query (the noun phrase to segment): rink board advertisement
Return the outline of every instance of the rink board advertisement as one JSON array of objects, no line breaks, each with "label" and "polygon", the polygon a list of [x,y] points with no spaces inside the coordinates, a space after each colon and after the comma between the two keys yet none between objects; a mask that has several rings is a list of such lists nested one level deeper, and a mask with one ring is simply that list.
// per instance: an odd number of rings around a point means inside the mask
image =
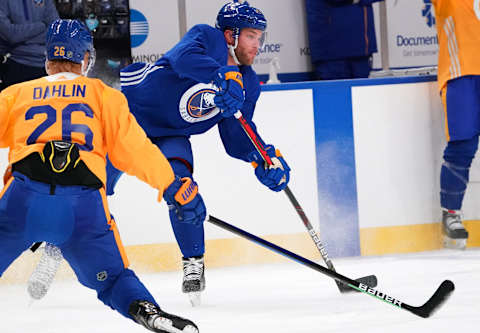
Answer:
[{"label": "rink board advertisement", "polygon": [[393,1],[386,1],[387,11],[388,45],[390,68],[396,68],[434,66],[437,64],[438,50],[438,41],[435,23],[435,16],[433,6],[429,0],[397,0]]},{"label": "rink board advertisement", "polygon": [[[253,6],[260,9],[264,14],[267,20],[267,38],[264,46],[260,49],[255,61],[253,67],[258,74],[268,74],[272,59],[277,58],[280,66],[279,73],[284,73],[280,77],[281,81],[284,74],[291,78],[297,77],[297,79],[307,79],[306,72],[311,72],[311,68],[308,44],[308,36],[306,22],[305,6],[304,1],[290,0],[279,0],[275,1],[267,0],[256,0],[248,2]],[[222,5],[227,2],[223,0],[202,1],[192,0],[186,0],[187,24],[187,29],[191,28],[194,24],[205,23],[213,25],[217,14]]]},{"label": "rink board advertisement", "polygon": [[[304,2],[295,0],[281,0],[277,1],[257,0],[249,2],[253,6],[260,8],[266,16],[268,22],[266,42],[260,50],[253,66],[259,75],[261,80],[267,82],[273,59],[279,64],[278,72],[280,81],[305,81],[310,79],[313,68],[311,63]],[[438,41],[436,34],[434,9],[429,0],[397,0],[385,2],[387,9],[388,48],[390,67],[395,68],[433,66],[437,64]],[[180,40],[179,6],[177,0],[162,0],[160,10],[151,10],[158,7],[158,0],[130,0],[130,24],[133,61],[154,62]],[[185,0],[186,30],[198,23],[214,25],[218,11],[226,1],[222,0],[203,1]],[[379,13],[379,3],[373,5],[375,16],[375,24],[378,49],[381,49]],[[374,54],[374,69],[381,68],[380,52]]]},{"label": "rink board advertisement", "polygon": [[162,0],[160,9],[158,0],[130,0],[131,32],[131,38],[133,62],[146,62],[153,63],[157,61],[164,53],[178,42],[179,38],[178,7],[176,0]]},{"label": "rink board advertisement", "polygon": [[[308,78],[307,72],[311,72],[304,2],[295,0],[281,0],[281,4],[266,0],[257,0],[249,3],[253,6],[260,8],[267,18],[267,38],[257,57],[253,66],[258,74],[269,74],[271,59],[278,59],[280,78],[287,76],[296,80],[304,80]],[[178,1],[174,0],[162,0],[161,10],[151,10],[158,7],[158,0],[130,0],[131,15],[132,55],[134,61],[154,62],[178,42],[180,38]],[[208,24],[214,26],[217,14],[222,5],[227,2],[223,0],[202,1],[192,0],[186,0],[186,26],[187,30],[196,24]]]}]

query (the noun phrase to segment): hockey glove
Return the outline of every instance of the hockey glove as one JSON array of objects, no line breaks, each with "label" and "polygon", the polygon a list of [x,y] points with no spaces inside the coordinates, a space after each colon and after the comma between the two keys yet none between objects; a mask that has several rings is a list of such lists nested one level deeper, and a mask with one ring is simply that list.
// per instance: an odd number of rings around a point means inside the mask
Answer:
[{"label": "hockey glove", "polygon": [[181,178],[176,176],[173,182],[164,192],[163,197],[168,204],[170,217],[172,222],[187,223],[197,225],[202,224],[206,217],[206,209],[202,198],[198,192],[198,186],[190,177]]},{"label": "hockey glove", "polygon": [[248,155],[248,157],[255,169],[255,174],[260,182],[272,190],[278,192],[282,190],[287,186],[289,179],[290,168],[280,153],[280,151],[275,149],[273,145],[266,145],[265,149],[273,164],[269,166],[263,159],[259,152],[255,150]]},{"label": "hockey glove", "polygon": [[216,106],[222,110],[222,116],[226,118],[231,116],[236,112],[242,108],[244,100],[243,82],[242,75],[238,70],[238,67],[234,66],[223,66],[218,69],[214,78],[214,84],[220,89],[216,93],[214,100]]}]

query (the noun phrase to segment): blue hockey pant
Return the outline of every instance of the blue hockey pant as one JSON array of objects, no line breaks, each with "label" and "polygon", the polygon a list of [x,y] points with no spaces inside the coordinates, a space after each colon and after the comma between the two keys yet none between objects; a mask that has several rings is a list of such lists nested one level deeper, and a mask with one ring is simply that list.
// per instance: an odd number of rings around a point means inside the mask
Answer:
[{"label": "blue hockey pant", "polygon": [[53,190],[49,184],[34,181],[23,175],[15,172],[2,191],[0,199],[0,276],[21,253],[30,247],[32,243],[46,241],[59,247],[76,275],[80,283],[89,288],[96,290],[98,298],[104,303],[124,316],[132,319],[128,313],[130,304],[136,300],[147,300],[156,304],[152,296],[132,271],[128,269],[128,261],[115,222],[109,212],[104,188],[98,190],[81,186],[65,186],[57,185]]},{"label": "blue hockey pant", "polygon": [[469,172],[471,164],[478,147],[478,137],[480,133],[480,76],[464,76],[459,78],[448,81],[446,86],[442,89],[441,94],[445,115],[445,130],[448,143],[444,152],[444,162],[442,166],[440,179],[441,191],[441,206],[448,209],[455,210],[461,209],[464,196],[469,179]]}]

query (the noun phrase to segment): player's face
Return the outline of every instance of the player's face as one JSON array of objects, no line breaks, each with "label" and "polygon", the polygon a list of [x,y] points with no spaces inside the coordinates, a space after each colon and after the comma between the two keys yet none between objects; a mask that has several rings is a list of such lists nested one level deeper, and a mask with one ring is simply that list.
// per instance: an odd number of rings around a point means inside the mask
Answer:
[{"label": "player's face", "polygon": [[255,57],[263,41],[264,36],[264,32],[258,29],[247,28],[242,29],[238,38],[238,45],[235,51],[237,57],[239,61],[242,65],[252,65]]}]

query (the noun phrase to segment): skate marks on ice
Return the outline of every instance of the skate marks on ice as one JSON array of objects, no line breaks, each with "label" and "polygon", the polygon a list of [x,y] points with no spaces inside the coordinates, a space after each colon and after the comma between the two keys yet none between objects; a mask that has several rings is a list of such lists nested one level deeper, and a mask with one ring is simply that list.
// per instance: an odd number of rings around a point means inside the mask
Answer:
[{"label": "skate marks on ice", "polygon": [[[188,299],[180,290],[181,272],[176,272],[142,275],[142,279],[165,311],[178,314],[194,321],[202,333],[247,332],[305,333],[310,332],[371,333],[390,332],[421,332],[450,333],[454,330],[465,330],[480,326],[478,312],[480,301],[480,288],[478,281],[480,274],[480,249],[468,249],[464,251],[445,250],[413,254],[357,258],[335,258],[336,268],[346,275],[351,276],[373,273],[379,277],[378,290],[384,291],[413,305],[422,305],[426,295],[431,294],[442,280],[450,279],[456,284],[456,290],[446,304],[429,319],[417,318],[408,313],[356,293],[340,295],[329,277],[293,263],[245,266],[233,268],[207,269],[208,286],[202,294],[202,306],[193,308]],[[75,281],[60,281],[53,284],[48,294],[41,300],[27,308],[29,298],[24,285],[0,285],[2,322],[0,333],[21,333],[35,331],[46,333],[77,333],[92,332],[107,333],[130,332],[147,333],[146,329],[112,311],[98,301],[95,293],[81,286]]]}]

